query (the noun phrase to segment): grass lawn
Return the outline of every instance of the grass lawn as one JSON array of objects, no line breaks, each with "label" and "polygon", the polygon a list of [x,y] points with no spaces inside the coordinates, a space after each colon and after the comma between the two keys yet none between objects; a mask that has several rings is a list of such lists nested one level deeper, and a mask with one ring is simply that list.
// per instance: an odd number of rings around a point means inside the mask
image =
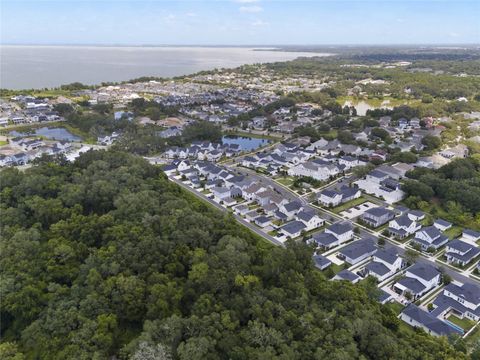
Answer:
[{"label": "grass lawn", "polygon": [[9,143],[9,142],[5,140],[1,140],[0,142],[0,146],[8,145]]},{"label": "grass lawn", "polygon": [[468,335],[465,339],[468,345],[470,345],[470,346],[480,341],[480,328],[478,325],[472,332],[472,333]]},{"label": "grass lawn", "polygon": [[350,208],[361,204],[367,201],[364,197],[360,197],[360,198],[355,199],[348,202],[340,205],[331,209],[333,212],[338,214],[339,213]]},{"label": "grass lawn", "polygon": [[456,238],[462,234],[462,227],[456,226],[452,226],[452,227],[444,232],[445,235],[448,236],[449,239],[453,239]]},{"label": "grass lawn", "polygon": [[461,319],[453,314],[448,317],[448,321],[449,321],[462,328],[466,332],[470,329],[475,325],[475,322],[465,318],[463,319]]},{"label": "grass lawn", "polygon": [[[333,271],[333,275],[334,274],[332,277],[334,276],[342,270],[344,269],[343,263],[342,265],[340,265],[332,263],[328,268],[323,271]],[[332,270],[329,270],[330,269]]]},{"label": "grass lawn", "polygon": [[290,177],[284,177],[276,179],[277,182],[285,186],[289,186],[293,184],[294,180]]},{"label": "grass lawn", "polygon": [[386,307],[388,307],[394,311],[397,315],[401,313],[401,312],[404,308],[405,307],[401,304],[395,301],[394,302],[385,304]]}]

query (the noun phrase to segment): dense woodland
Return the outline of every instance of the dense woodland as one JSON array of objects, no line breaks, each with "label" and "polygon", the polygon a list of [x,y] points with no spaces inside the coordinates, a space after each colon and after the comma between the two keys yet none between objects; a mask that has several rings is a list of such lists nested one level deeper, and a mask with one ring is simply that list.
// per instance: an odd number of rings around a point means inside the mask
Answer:
[{"label": "dense woodland", "polygon": [[159,168],[150,165],[141,158],[118,152],[86,152],[74,163],[61,164],[46,162],[22,172],[12,167],[1,171],[1,246],[2,290],[0,358],[7,359],[105,359],[115,354],[120,359],[461,359],[468,358],[461,340],[431,337],[401,325],[391,308],[379,305],[375,300],[378,291],[373,284],[353,285],[329,281],[312,266],[312,249],[303,244],[288,244],[286,249],[269,245],[242,227],[229,215],[220,213],[168,181]]}]

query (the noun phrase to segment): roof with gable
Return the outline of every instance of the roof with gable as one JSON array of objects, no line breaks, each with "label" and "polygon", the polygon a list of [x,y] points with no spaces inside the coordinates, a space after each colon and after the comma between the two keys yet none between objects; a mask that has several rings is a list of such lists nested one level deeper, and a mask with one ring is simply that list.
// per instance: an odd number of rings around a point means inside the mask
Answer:
[{"label": "roof with gable", "polygon": [[353,230],[353,228],[350,222],[338,222],[333,224],[327,229],[331,232],[337,235],[341,235]]},{"label": "roof with gable", "polygon": [[291,235],[295,234],[305,229],[307,227],[300,221],[292,221],[282,226],[280,229],[285,232]]},{"label": "roof with gable", "polygon": [[397,261],[398,257],[399,257],[397,251],[393,248],[389,248],[391,249],[382,249],[378,250],[375,254],[375,257],[389,264],[393,264]]},{"label": "roof with gable", "polygon": [[350,271],[346,269],[342,270],[338,273],[336,275],[333,279],[337,278],[339,280],[345,280],[351,282],[355,281],[359,279],[359,276]]},{"label": "roof with gable", "polygon": [[367,254],[374,252],[377,250],[373,239],[363,239],[354,242],[342,248],[339,252],[341,254],[348,258],[352,259],[356,259]]},{"label": "roof with gable", "polygon": [[414,304],[409,304],[401,313],[405,315],[426,327],[428,329],[437,334],[442,335],[448,335],[456,333],[463,333],[449,325],[445,322],[440,320],[431,314],[421,309]]},{"label": "roof with gable", "polygon": [[440,274],[440,272],[434,267],[432,265],[420,263],[416,263],[411,267],[407,269],[407,272],[409,272],[417,276],[418,277],[423,279],[429,281],[435,278],[436,276]]}]

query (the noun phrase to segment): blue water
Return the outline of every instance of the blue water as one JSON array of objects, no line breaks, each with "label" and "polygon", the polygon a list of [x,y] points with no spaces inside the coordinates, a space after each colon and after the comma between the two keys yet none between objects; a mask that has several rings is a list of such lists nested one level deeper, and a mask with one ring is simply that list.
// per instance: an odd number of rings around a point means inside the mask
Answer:
[{"label": "blue water", "polygon": [[72,134],[64,128],[54,128],[42,127],[34,130],[33,132],[23,133],[15,131],[11,131],[9,134],[12,136],[33,136],[37,135],[42,136],[48,139],[54,140],[65,141],[81,141],[82,139],[78,136]]},{"label": "blue water", "polygon": [[264,139],[254,138],[242,136],[228,135],[222,137],[222,144],[236,144],[240,145],[242,151],[251,151],[263,146],[267,145],[271,140]]}]

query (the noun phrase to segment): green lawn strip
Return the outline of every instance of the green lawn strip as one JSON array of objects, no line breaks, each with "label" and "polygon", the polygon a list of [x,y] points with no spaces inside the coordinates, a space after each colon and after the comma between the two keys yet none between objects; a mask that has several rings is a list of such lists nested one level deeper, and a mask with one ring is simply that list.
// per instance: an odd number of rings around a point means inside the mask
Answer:
[{"label": "green lawn strip", "polygon": [[346,203],[340,205],[329,210],[331,211],[338,214],[341,212],[351,208],[352,207],[357,206],[368,201],[363,197],[359,197],[359,198],[352,200]]},{"label": "green lawn strip", "polygon": [[459,226],[452,226],[452,227],[444,232],[445,235],[448,236],[449,239],[453,239],[458,237],[462,234],[463,228]]},{"label": "green lawn strip", "polygon": [[395,312],[395,314],[399,315],[404,308],[404,306],[398,302],[394,301],[393,302],[385,304],[385,306],[391,309]]},{"label": "green lawn strip", "polygon": [[464,318],[462,319],[458,317],[455,315],[451,314],[447,319],[447,320],[460,327],[466,332],[472,328],[475,324],[475,322],[471,320]]}]

